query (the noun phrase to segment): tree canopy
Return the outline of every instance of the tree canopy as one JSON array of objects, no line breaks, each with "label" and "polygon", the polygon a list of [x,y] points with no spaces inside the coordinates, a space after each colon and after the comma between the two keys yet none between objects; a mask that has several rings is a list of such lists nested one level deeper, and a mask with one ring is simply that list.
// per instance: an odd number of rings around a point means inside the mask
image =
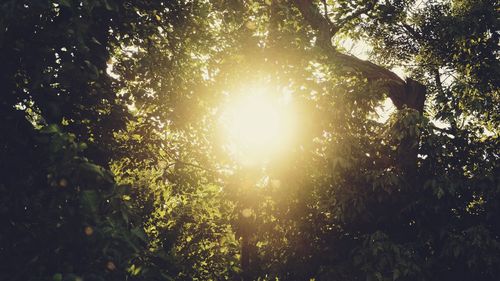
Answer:
[{"label": "tree canopy", "polygon": [[0,279],[72,281],[109,280],[387,280],[499,280],[500,262],[500,4],[492,0],[184,0],[155,1],[135,0],[87,0],[27,1],[5,0],[0,3],[0,243]]}]

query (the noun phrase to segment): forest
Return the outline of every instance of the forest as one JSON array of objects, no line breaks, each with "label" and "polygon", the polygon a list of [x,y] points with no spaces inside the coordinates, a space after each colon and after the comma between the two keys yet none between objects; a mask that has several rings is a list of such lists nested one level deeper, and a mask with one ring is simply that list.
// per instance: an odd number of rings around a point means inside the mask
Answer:
[{"label": "forest", "polygon": [[153,281],[159,280],[317,281],[500,281],[500,2],[492,0],[0,0],[0,281]]}]

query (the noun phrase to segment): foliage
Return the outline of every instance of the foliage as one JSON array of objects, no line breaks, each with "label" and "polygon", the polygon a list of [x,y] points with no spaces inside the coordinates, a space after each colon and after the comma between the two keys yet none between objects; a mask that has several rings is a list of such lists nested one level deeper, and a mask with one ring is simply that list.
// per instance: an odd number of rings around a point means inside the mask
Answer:
[{"label": "foliage", "polygon": [[[236,280],[240,278],[266,280],[496,280],[500,273],[499,122],[498,3],[489,0],[417,1],[270,1],[117,1],[109,0],[11,1],[0,3],[0,83],[2,87],[0,152],[2,233],[0,237],[1,279],[11,280]],[[290,95],[298,129],[295,140],[280,156],[259,167],[244,167],[229,154],[219,127],[222,108],[242,89],[256,83]],[[370,60],[389,69],[397,66],[428,89],[424,113],[408,108],[379,113],[391,89],[347,64],[333,63],[319,44],[318,33],[294,4],[305,2],[335,23],[333,43],[338,50],[348,52],[341,39],[353,40],[370,52]],[[241,266],[243,240],[248,241],[250,267]]]},{"label": "foliage", "polygon": [[[87,144],[75,142],[75,135],[60,132],[56,125],[43,127],[39,132],[24,132],[28,138],[18,143],[1,143],[8,146],[8,152],[12,157],[9,166],[2,166],[4,172],[1,187],[4,196],[1,205],[3,233],[0,237],[2,256],[6,257],[2,264],[2,280],[122,280],[127,276],[134,276],[141,273],[145,276],[152,271],[160,272],[149,260],[158,254],[148,251],[149,240],[144,232],[139,210],[130,207],[130,186],[115,186],[111,173],[81,155]],[[162,272],[167,272],[169,268],[163,268]],[[19,132],[13,131],[11,137]]]}]

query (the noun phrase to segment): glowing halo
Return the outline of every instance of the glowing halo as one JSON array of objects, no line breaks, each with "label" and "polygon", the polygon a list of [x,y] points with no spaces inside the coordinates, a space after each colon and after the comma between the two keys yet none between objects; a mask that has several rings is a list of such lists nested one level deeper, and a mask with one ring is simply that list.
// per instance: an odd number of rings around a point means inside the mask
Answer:
[{"label": "glowing halo", "polygon": [[250,165],[258,164],[268,161],[270,157],[278,154],[289,145],[293,137],[294,131],[295,117],[287,95],[273,93],[269,88],[257,86],[243,88],[235,95],[231,96],[232,99],[222,108],[221,121],[227,141],[226,147],[230,154],[243,164]]}]

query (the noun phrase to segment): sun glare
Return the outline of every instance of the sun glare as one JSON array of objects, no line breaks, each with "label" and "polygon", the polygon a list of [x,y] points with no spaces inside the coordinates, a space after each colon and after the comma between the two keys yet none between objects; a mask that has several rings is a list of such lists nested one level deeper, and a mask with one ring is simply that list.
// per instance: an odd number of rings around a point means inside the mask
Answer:
[{"label": "sun glare", "polygon": [[270,160],[270,157],[277,156],[289,145],[292,139],[294,131],[294,117],[289,100],[289,96],[274,93],[267,88],[261,87],[248,87],[243,90],[234,97],[234,99],[227,103],[222,113],[222,121],[227,141],[226,147],[232,156],[242,164],[251,165],[262,163]]}]

